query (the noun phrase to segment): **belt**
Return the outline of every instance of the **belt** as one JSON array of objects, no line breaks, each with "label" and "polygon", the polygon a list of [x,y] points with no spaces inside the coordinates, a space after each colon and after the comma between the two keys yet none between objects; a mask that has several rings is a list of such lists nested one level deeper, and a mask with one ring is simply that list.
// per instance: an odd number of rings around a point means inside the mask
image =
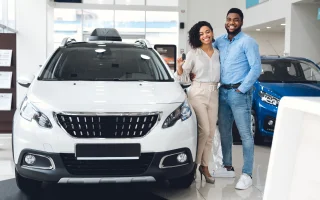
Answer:
[{"label": "belt", "polygon": [[219,87],[229,90],[230,89],[234,89],[238,88],[241,84],[242,83],[237,83],[235,84],[223,84]]}]

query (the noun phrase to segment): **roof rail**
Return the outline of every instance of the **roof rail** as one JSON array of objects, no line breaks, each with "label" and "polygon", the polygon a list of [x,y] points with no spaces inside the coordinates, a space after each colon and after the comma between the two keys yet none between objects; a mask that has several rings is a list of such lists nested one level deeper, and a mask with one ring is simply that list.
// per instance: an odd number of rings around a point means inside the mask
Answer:
[{"label": "roof rail", "polygon": [[69,44],[73,42],[76,42],[76,40],[72,38],[68,37],[67,37],[63,39],[60,45],[60,47],[65,47]]},{"label": "roof rail", "polygon": [[144,46],[146,48],[152,48],[152,47],[149,41],[145,39],[139,39],[134,42]]}]

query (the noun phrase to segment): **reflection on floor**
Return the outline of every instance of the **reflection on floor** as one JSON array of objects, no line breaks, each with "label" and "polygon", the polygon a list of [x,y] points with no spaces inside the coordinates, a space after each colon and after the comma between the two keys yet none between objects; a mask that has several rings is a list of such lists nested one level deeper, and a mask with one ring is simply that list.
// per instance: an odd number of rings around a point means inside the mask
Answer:
[{"label": "reflection on floor", "polygon": [[253,178],[253,182],[254,186],[244,191],[235,190],[235,185],[241,173],[242,163],[242,146],[238,145],[233,147],[233,161],[237,176],[236,178],[219,178],[214,185],[208,184],[200,180],[200,173],[197,174],[197,179],[189,189],[179,190],[170,188],[166,183],[150,184],[110,185],[92,185],[88,186],[70,185],[45,185],[43,192],[38,194],[37,198],[28,198],[17,189],[14,178],[14,166],[12,162],[11,144],[11,140],[10,136],[4,136],[0,135],[0,200],[22,200],[37,199],[54,200],[75,199],[79,200],[86,199],[96,200],[103,199],[138,199],[159,200],[163,199],[176,200],[201,200],[205,199],[212,200],[236,200],[240,199],[257,200],[262,199],[266,177],[267,170],[270,151],[270,146],[255,146],[255,158]]}]

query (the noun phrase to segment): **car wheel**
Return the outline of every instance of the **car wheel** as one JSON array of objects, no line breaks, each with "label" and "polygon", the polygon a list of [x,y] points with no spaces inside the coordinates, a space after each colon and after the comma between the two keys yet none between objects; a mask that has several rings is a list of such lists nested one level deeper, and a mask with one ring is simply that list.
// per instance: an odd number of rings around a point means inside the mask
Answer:
[{"label": "car wheel", "polygon": [[233,122],[232,130],[233,142],[234,145],[241,145],[242,143],[240,135],[235,122]]},{"label": "car wheel", "polygon": [[262,136],[261,135],[258,130],[259,130],[258,127],[258,123],[257,123],[258,121],[254,110],[252,110],[251,113],[251,130],[254,140],[255,145],[260,145],[264,144],[264,137]]},{"label": "car wheel", "polygon": [[[259,134],[258,130],[258,126],[256,117],[255,112],[253,109],[251,112],[251,133],[254,139],[255,144],[263,144],[264,140],[264,137]],[[241,145],[242,143],[240,135],[236,125],[234,121],[232,129],[233,139],[233,144],[236,145]]]},{"label": "car wheel", "polygon": [[23,192],[28,195],[32,195],[38,193],[41,188],[42,182],[29,179],[26,178],[21,176],[17,171],[16,169],[15,171],[16,183],[19,189]]},{"label": "car wheel", "polygon": [[193,177],[195,176],[196,164],[194,168],[189,174],[185,176],[174,179],[169,180],[170,186],[174,188],[178,188],[182,189],[180,188],[186,189],[184,188],[189,188],[193,182],[195,178]]}]

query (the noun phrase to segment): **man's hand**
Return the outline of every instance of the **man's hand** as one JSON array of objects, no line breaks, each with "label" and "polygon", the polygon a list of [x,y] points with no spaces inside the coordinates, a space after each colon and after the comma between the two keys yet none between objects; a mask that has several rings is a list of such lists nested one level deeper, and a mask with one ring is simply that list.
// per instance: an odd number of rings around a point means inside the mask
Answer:
[{"label": "man's hand", "polygon": [[236,92],[241,93],[243,93],[238,89],[236,89]]},{"label": "man's hand", "polygon": [[190,79],[192,82],[195,78],[197,76],[193,73],[190,73]]}]

